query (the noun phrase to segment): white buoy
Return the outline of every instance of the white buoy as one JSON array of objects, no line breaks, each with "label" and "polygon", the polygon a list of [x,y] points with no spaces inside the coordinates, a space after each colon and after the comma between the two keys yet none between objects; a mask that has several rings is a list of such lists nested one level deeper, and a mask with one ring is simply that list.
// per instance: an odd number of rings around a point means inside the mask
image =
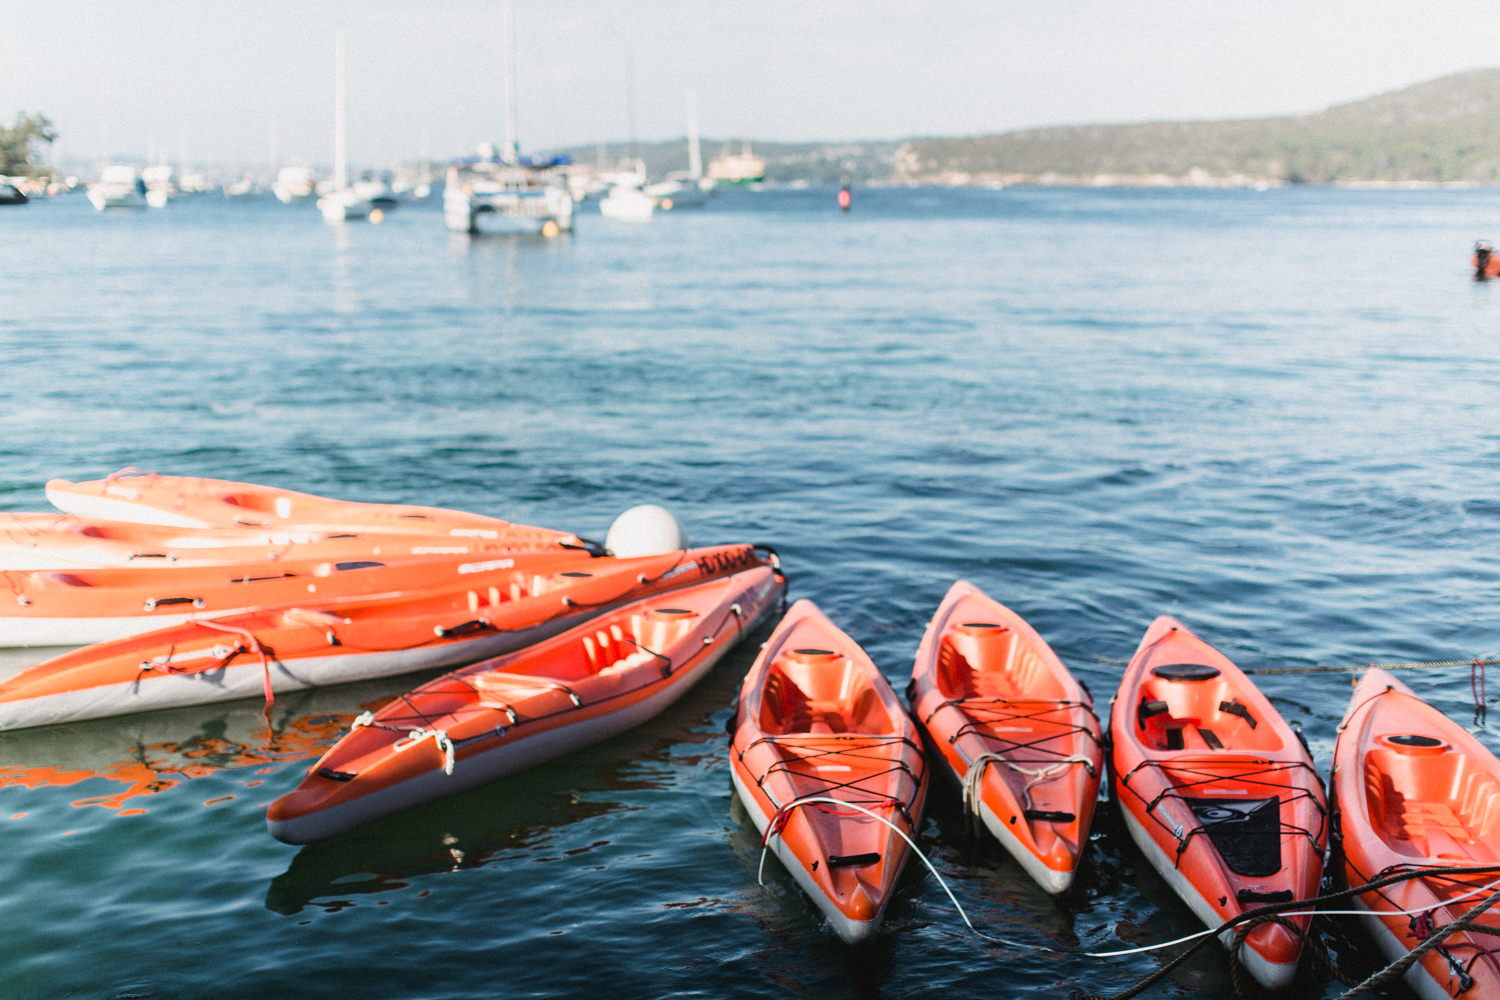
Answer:
[{"label": "white buoy", "polygon": [[616,518],[606,536],[605,547],[617,557],[626,558],[657,555],[688,548],[688,539],[677,519],[667,510],[657,505],[645,504],[628,509]]}]

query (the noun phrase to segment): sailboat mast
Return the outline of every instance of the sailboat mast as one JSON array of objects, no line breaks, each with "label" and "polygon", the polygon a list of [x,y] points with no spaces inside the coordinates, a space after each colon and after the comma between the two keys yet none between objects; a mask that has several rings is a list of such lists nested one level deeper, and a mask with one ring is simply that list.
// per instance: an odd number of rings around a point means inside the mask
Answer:
[{"label": "sailboat mast", "polygon": [[512,0],[503,0],[502,9],[505,61],[504,87],[505,93],[505,161],[514,164],[519,162],[519,147],[517,129],[517,84]]},{"label": "sailboat mast", "polygon": [[687,93],[689,177],[696,181],[702,177],[702,166],[697,117],[695,92],[690,89]]},{"label": "sailboat mast", "polygon": [[335,54],[336,86],[334,165],[334,185],[336,191],[343,191],[347,186],[345,69],[345,39],[343,26],[336,28],[336,50]]}]

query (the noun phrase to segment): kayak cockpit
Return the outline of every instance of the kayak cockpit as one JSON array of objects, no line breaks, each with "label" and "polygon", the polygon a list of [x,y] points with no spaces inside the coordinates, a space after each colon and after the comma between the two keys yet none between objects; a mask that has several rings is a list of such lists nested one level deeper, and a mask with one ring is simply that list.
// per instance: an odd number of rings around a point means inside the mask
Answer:
[{"label": "kayak cockpit", "polygon": [[889,732],[895,727],[869,677],[848,658],[832,650],[805,648],[787,651],[770,665],[761,698],[759,726],[768,735],[876,734]]}]

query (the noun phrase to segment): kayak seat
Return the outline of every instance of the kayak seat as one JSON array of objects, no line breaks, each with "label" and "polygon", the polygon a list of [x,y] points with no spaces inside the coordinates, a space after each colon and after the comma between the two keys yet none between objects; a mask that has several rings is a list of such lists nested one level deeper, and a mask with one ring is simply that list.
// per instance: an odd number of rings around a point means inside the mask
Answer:
[{"label": "kayak seat", "polygon": [[[1276,751],[1282,749],[1282,742],[1270,726],[1261,726],[1254,713],[1222,678],[1216,668],[1194,665],[1171,664],[1156,669],[1148,680],[1140,686],[1136,713],[1137,726],[1147,746],[1172,750],[1221,749]],[[1169,736],[1171,730],[1181,730],[1181,736]]]},{"label": "kayak seat", "polygon": [[946,700],[991,700],[1024,697],[1042,700],[1062,700],[1068,695],[1046,664],[1030,646],[1019,643],[1016,633],[1001,627],[984,624],[960,625],[943,638],[937,655],[936,686]]},{"label": "kayak seat", "polygon": [[877,733],[889,731],[891,723],[878,696],[867,680],[857,673],[840,674],[848,683],[859,685],[852,697],[810,698],[807,692],[777,664],[770,668],[762,695],[760,728],[770,734],[800,734]]},{"label": "kayak seat", "polygon": [[1500,782],[1470,757],[1443,744],[1435,752],[1411,753],[1409,748],[1393,746],[1390,738],[1383,738],[1380,746],[1366,753],[1365,789],[1372,825],[1389,841],[1407,842],[1419,855],[1438,856],[1456,851],[1458,856],[1487,862],[1500,857],[1493,846],[1500,831]]}]

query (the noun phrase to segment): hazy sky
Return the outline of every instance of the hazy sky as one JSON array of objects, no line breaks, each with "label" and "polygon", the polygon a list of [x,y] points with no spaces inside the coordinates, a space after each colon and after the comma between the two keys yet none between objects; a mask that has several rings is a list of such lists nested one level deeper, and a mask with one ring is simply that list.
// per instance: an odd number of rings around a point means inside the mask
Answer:
[{"label": "hazy sky", "polygon": [[[626,82],[634,75],[637,137],[652,141],[685,133],[685,91],[695,89],[704,136],[784,140],[830,140],[976,134],[1053,124],[1257,116],[1305,112],[1463,69],[1500,64],[1500,5],[1487,0],[1318,2],[1314,0],[924,0],[762,0],[753,4],[680,0],[516,0],[521,142],[526,151],[628,137]],[[331,160],[334,28],[341,21],[347,30],[350,155],[356,165],[383,165],[417,156],[424,141],[436,159],[503,135],[500,0],[317,0],[226,3],[174,0],[7,3],[0,25],[0,117],[42,110],[57,124],[65,157],[146,156],[149,146],[175,160],[185,141],[190,158],[201,162]]]}]

